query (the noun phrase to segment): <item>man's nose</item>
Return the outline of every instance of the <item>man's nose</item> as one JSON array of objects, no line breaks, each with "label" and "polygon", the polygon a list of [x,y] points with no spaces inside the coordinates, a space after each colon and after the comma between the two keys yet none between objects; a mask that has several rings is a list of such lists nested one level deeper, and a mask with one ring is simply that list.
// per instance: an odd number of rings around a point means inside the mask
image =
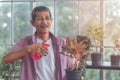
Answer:
[{"label": "man's nose", "polygon": [[47,21],[44,17],[42,20],[43,23],[47,23]]}]

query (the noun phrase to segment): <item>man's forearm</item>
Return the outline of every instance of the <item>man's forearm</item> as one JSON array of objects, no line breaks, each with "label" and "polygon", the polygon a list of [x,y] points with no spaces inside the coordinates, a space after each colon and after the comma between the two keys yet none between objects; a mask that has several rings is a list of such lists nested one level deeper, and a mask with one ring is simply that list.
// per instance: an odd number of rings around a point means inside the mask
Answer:
[{"label": "man's forearm", "polygon": [[21,58],[28,53],[27,48],[28,47],[25,47],[21,49],[20,50],[11,52],[7,54],[3,57],[2,62],[4,64],[13,62]]}]

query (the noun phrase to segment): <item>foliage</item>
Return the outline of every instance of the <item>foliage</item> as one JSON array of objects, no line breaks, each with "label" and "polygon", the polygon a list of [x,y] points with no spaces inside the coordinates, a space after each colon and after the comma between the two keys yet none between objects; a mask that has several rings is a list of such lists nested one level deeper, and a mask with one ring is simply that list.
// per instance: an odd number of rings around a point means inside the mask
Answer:
[{"label": "foliage", "polygon": [[3,65],[2,62],[2,58],[4,54],[0,54],[0,77],[2,77],[6,75],[11,69],[11,66],[8,64]]},{"label": "foliage", "polygon": [[102,47],[102,44],[104,36],[103,26],[92,25],[94,26],[89,26],[87,32],[88,30],[89,37],[91,38],[92,44],[95,48],[96,46],[96,53],[98,50],[98,48]]},{"label": "foliage", "polygon": [[11,64],[6,64],[2,65],[4,64],[0,64],[0,73],[1,77],[4,77],[9,75],[9,73],[12,69],[12,68]]},{"label": "foliage", "polygon": [[0,80],[2,78],[6,78],[14,76],[13,75],[18,77],[17,74],[15,74],[17,70],[19,73],[20,67],[20,63],[21,61],[16,62],[15,64],[10,64],[12,63],[8,64],[2,64],[1,61],[2,63],[2,58],[4,55],[5,54],[0,54],[0,78],[1,76]]},{"label": "foliage", "polygon": [[15,63],[17,64],[0,64],[0,74],[2,78],[19,78],[19,74],[18,76],[20,68],[19,62]]},{"label": "foliage", "polygon": [[114,55],[117,55],[119,53],[120,49],[120,40],[118,38],[116,41],[115,39],[114,46],[115,44],[114,51],[115,51]]},{"label": "foliage", "polygon": [[72,37],[78,34],[78,30],[79,26],[78,28],[78,22],[76,18],[78,14],[79,13],[72,13],[77,11],[77,7],[76,9],[77,5],[76,3],[72,4],[74,3],[70,1],[69,3],[65,2],[64,2],[61,4],[62,3],[58,4],[57,4],[56,8],[57,10],[55,15],[57,15],[57,19],[56,17],[57,21],[56,20],[57,29],[56,27],[57,35],[64,38],[69,34],[71,34],[68,36]]},{"label": "foliage", "polygon": [[90,50],[91,43],[90,39],[85,36],[78,36],[74,38],[67,37],[66,40],[66,45],[63,46],[63,50],[65,51],[67,56],[69,56],[72,60],[72,64],[71,67],[70,65],[68,69],[72,71],[73,70],[85,69],[86,67],[86,62],[87,56]]}]

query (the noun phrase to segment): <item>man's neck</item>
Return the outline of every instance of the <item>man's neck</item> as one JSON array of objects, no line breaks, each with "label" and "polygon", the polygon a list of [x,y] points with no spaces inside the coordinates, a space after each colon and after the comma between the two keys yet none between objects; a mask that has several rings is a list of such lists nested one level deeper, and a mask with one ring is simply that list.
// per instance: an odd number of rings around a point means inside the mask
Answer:
[{"label": "man's neck", "polygon": [[49,39],[49,33],[45,33],[47,34],[39,34],[38,37],[43,40],[46,41]]}]

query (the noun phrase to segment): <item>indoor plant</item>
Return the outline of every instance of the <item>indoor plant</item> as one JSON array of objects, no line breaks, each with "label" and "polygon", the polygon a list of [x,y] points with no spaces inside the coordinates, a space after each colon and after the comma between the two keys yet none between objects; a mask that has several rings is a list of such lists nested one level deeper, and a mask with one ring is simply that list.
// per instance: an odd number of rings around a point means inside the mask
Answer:
[{"label": "indoor plant", "polygon": [[114,55],[113,53],[110,57],[111,61],[111,65],[114,66],[120,66],[120,57],[119,52],[120,54],[119,50],[120,52],[120,40],[118,39],[117,38],[114,42],[115,47],[113,48],[114,50]]},{"label": "indoor plant", "polygon": [[104,34],[103,26],[93,25],[94,26],[89,26],[88,29],[88,33],[92,43],[93,51],[95,51],[91,54],[92,64],[92,65],[97,66],[98,65],[102,65],[103,61],[103,54],[101,54],[101,50],[103,45],[102,42],[103,42]]},{"label": "indoor plant", "polygon": [[[80,80],[81,73],[81,70],[83,72],[82,75],[84,72],[86,67],[86,63],[87,55],[88,55],[90,50],[91,42],[89,38],[85,36],[78,36],[74,38],[67,37],[66,40],[66,45],[63,46],[63,50],[65,51],[67,56],[69,56],[72,60],[72,62],[71,67],[70,65],[68,69],[66,69],[66,72],[67,80],[78,80],[76,79]],[[77,74],[78,72],[80,75]],[[76,77],[73,76],[74,74],[75,76]],[[76,75],[77,75],[79,76],[77,77]]]}]

